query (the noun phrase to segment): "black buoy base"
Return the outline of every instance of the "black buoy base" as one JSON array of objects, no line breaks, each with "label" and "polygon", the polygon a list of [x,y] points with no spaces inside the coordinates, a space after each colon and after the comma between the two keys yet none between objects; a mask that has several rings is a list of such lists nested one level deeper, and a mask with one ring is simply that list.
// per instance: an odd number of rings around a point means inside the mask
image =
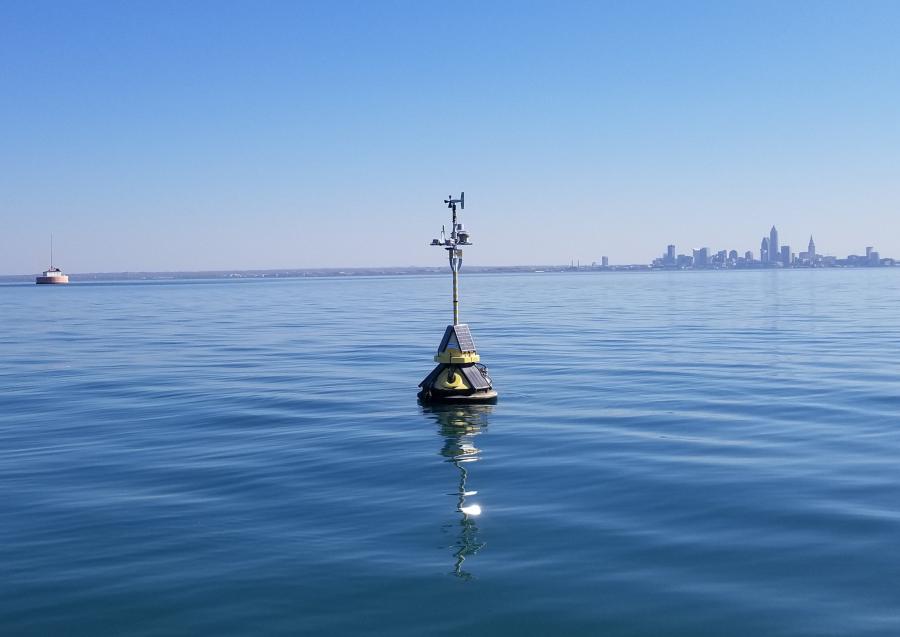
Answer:
[{"label": "black buoy base", "polygon": [[445,391],[432,388],[428,389],[423,389],[417,395],[418,399],[423,403],[436,404],[473,404],[496,403],[498,395],[494,389],[477,390],[473,392],[463,392]]},{"label": "black buoy base", "polygon": [[439,363],[432,371],[418,386],[422,389],[417,395],[421,403],[491,403],[496,401],[498,395],[493,386],[492,381],[485,366],[477,363]]}]

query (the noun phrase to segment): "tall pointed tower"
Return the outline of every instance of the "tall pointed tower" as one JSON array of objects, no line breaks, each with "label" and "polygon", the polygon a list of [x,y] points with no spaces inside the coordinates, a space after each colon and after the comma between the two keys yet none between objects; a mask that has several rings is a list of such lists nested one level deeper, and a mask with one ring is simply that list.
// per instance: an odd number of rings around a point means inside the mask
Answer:
[{"label": "tall pointed tower", "polygon": [[778,232],[775,226],[773,225],[770,231],[769,238],[769,249],[770,261],[778,261],[780,250]]},{"label": "tall pointed tower", "polygon": [[811,234],[808,246],[808,257],[810,262],[815,262],[816,258],[816,247],[812,236]]}]

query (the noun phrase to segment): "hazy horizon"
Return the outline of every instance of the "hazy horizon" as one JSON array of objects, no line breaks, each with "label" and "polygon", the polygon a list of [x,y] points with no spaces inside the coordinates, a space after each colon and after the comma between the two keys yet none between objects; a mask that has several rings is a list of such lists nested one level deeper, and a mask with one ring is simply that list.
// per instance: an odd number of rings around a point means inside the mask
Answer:
[{"label": "hazy horizon", "polygon": [[99,2],[75,6],[38,2],[0,6],[0,69],[5,99],[0,102],[0,173],[0,274],[35,274],[47,266],[50,232],[55,235],[55,262],[70,272],[178,271],[440,266],[445,254],[427,245],[448,220],[441,198],[465,189],[468,205],[462,216],[476,244],[466,251],[467,264],[491,266],[599,261],[605,254],[613,264],[648,263],[673,242],[681,254],[700,247],[755,252],[772,224],[795,253],[804,250],[811,233],[821,253],[844,256],[872,245],[885,257],[900,257],[900,236],[891,232],[900,191],[896,176],[900,161],[898,3],[642,3],[622,6],[585,3],[424,5],[403,3],[121,5]]}]

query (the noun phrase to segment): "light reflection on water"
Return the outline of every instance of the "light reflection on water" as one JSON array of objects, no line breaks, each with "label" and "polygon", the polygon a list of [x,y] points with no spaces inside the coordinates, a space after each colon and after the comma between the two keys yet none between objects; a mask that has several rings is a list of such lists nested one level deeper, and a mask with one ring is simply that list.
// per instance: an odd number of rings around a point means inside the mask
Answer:
[{"label": "light reflection on water", "polygon": [[462,568],[466,559],[477,554],[486,545],[478,539],[478,527],[476,518],[482,514],[483,508],[480,502],[467,502],[467,498],[478,495],[479,491],[470,488],[469,481],[473,463],[479,460],[480,451],[476,446],[476,438],[487,428],[489,415],[493,410],[493,405],[431,405],[422,407],[424,413],[434,418],[438,425],[440,435],[444,438],[440,454],[458,470],[458,480],[456,492],[450,494],[456,499],[456,510],[460,515],[456,522],[447,524],[443,527],[447,532],[456,533],[453,549],[454,562],[453,573],[457,576],[469,580],[472,576],[472,571]]}]

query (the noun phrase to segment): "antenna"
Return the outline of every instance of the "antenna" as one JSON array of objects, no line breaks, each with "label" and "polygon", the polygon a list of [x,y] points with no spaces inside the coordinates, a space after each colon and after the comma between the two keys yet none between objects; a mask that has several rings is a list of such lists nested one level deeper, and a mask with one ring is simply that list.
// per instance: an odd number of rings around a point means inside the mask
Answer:
[{"label": "antenna", "polygon": [[50,268],[52,271],[53,267],[53,235],[51,232],[50,251]]}]

